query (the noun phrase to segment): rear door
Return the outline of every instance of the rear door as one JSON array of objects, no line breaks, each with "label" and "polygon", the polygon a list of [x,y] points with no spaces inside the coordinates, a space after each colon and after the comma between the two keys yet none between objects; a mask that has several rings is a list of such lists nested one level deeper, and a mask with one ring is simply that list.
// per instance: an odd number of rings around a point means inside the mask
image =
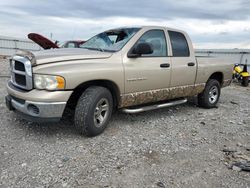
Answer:
[{"label": "rear door", "polygon": [[187,35],[180,32],[175,31],[171,31],[169,30],[168,32],[171,45],[172,53],[171,62],[172,71],[170,87],[186,86],[190,85],[194,85],[196,76],[196,69],[197,65],[196,64],[196,60],[194,55],[192,45]]}]

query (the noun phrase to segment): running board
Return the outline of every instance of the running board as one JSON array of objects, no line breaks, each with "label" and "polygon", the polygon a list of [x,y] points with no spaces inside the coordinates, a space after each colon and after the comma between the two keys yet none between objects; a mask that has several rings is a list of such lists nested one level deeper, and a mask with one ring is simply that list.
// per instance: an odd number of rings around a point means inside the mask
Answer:
[{"label": "running board", "polygon": [[172,101],[165,103],[160,104],[156,104],[148,106],[145,106],[137,108],[126,108],[120,109],[125,113],[129,113],[131,114],[138,113],[151,110],[158,109],[162,108],[169,107],[185,103],[187,102],[187,99],[186,98],[184,99]]}]

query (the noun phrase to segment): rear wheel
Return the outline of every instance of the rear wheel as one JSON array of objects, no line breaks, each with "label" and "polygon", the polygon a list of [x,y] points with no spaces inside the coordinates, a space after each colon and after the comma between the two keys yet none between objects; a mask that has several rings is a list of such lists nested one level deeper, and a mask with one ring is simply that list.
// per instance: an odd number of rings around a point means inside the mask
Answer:
[{"label": "rear wheel", "polygon": [[109,90],[103,87],[96,86],[92,86],[85,90],[79,99],[75,110],[75,115],[74,119],[75,125],[79,132],[84,135],[87,136],[95,136],[103,132],[107,125],[111,117],[112,113],[113,105],[113,101],[112,96]]},{"label": "rear wheel", "polygon": [[243,77],[242,82],[241,81],[242,86],[247,87],[249,85],[249,81],[248,77]]},{"label": "rear wheel", "polygon": [[213,79],[209,79],[207,83],[206,84],[204,91],[200,94],[198,96],[198,102],[199,106],[206,108],[211,108],[215,107],[219,100],[221,89],[220,84],[217,80]]}]

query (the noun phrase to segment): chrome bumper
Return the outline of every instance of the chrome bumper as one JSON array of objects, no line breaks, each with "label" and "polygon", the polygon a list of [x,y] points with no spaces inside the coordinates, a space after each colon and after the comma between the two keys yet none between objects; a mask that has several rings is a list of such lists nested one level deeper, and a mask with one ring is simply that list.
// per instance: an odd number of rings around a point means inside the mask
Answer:
[{"label": "chrome bumper", "polygon": [[40,121],[44,119],[45,121],[50,119],[54,121],[60,120],[63,114],[66,104],[66,102],[37,102],[19,99],[16,98],[9,95],[7,96],[6,97],[6,103],[7,107],[11,110],[15,110],[19,112],[24,115],[28,116],[30,118],[25,118],[27,119],[36,121],[36,119]]},{"label": "chrome bumper", "polygon": [[63,114],[67,102],[73,91],[55,91],[51,92],[43,90],[38,90],[34,89],[29,91],[24,91],[20,89],[15,87],[11,82],[7,82],[7,90],[8,96],[5,97],[6,102],[6,106],[10,109],[8,110],[13,110],[18,113],[22,115],[24,119],[27,119],[33,121],[40,122],[55,121],[59,121]]}]

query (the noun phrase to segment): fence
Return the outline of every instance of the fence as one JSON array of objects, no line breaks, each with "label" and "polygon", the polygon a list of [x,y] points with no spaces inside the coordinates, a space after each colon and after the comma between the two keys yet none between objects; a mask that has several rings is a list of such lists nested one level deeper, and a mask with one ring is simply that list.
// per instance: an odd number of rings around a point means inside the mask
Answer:
[{"label": "fence", "polygon": [[196,55],[201,56],[221,56],[219,57],[231,56],[233,60],[234,59],[236,58],[238,61],[234,63],[240,63],[244,64],[247,61],[248,64],[250,64],[250,49],[230,49],[212,50],[207,50],[203,49],[201,50],[196,50]]},{"label": "fence", "polygon": [[36,51],[41,50],[40,46],[33,42],[33,41],[26,39],[13,38],[11,37],[0,36],[0,55],[3,56],[10,56],[16,53],[18,51],[16,50],[21,50]]}]

